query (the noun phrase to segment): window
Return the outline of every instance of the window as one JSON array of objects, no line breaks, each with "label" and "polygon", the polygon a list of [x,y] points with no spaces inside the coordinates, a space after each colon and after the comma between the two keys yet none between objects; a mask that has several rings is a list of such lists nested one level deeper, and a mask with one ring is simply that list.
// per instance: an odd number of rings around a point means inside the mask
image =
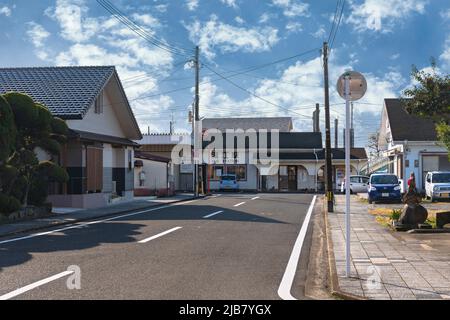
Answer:
[{"label": "window", "polygon": [[350,182],[353,183],[359,183],[360,182],[359,177],[350,177]]},{"label": "window", "polygon": [[226,174],[235,174],[238,181],[243,180],[247,180],[246,171],[247,168],[246,165],[229,165],[231,166],[227,166]]},{"label": "window", "polygon": [[219,180],[220,178],[223,174],[224,169],[222,165],[212,165],[211,168],[210,175],[210,179],[213,180]]},{"label": "window", "polygon": [[103,113],[103,92],[104,91],[100,92],[100,93],[95,101],[95,110],[94,110],[96,114],[100,114]]}]

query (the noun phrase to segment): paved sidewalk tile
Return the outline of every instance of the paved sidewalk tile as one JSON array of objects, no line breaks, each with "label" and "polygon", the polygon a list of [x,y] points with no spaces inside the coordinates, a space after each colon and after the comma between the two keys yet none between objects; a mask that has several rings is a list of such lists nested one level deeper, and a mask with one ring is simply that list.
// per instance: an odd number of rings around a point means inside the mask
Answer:
[{"label": "paved sidewalk tile", "polygon": [[356,196],[352,196],[351,215],[352,228],[351,233],[351,278],[345,278],[346,255],[345,248],[345,197],[337,194],[335,212],[327,214],[335,258],[339,285],[341,291],[370,299],[419,300],[450,299],[450,254],[440,253],[428,240],[401,239],[392,233],[392,231],[376,222],[374,216],[367,213],[367,204],[358,200]]}]

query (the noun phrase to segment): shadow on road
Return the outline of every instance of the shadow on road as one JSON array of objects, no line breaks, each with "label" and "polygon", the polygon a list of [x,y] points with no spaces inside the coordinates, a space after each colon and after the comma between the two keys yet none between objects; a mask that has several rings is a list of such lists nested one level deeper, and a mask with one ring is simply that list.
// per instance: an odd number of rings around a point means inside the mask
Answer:
[{"label": "shadow on road", "polygon": [[232,209],[225,209],[221,207],[199,204],[201,205],[187,205],[171,206],[165,209],[157,210],[91,225],[85,225],[81,224],[79,228],[70,229],[59,232],[18,241],[0,244],[0,280],[3,268],[19,265],[27,262],[33,259],[33,253],[48,253],[84,250],[96,247],[105,243],[110,244],[129,243],[138,241],[136,236],[141,235],[140,228],[148,225],[142,222],[149,221],[177,221],[202,220],[205,215],[221,210],[225,211],[206,220],[209,221],[213,220],[266,223],[287,223],[281,221]]}]

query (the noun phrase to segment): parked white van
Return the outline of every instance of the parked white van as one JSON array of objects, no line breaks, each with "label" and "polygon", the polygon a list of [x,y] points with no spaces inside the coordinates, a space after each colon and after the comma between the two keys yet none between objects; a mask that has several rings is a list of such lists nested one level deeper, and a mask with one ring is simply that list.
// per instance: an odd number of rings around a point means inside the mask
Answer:
[{"label": "parked white van", "polygon": [[436,199],[450,199],[450,172],[443,172],[435,171],[433,172],[428,172],[426,176],[425,183],[425,187],[426,197],[432,201]]}]

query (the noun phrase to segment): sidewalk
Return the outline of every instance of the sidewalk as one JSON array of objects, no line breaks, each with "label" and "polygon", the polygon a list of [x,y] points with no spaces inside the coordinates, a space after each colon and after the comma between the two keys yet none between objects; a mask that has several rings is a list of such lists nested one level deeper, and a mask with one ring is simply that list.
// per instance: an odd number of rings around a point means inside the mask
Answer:
[{"label": "sidewalk", "polygon": [[20,233],[32,231],[57,226],[75,223],[80,221],[84,221],[127,212],[144,209],[171,203],[194,199],[193,194],[179,194],[172,197],[153,199],[141,199],[137,198],[132,201],[100,208],[79,210],[72,212],[63,213],[44,218],[30,220],[7,224],[0,225],[0,237],[5,237]]},{"label": "sidewalk", "polygon": [[356,195],[351,198],[351,251],[352,261],[350,278],[345,278],[345,196],[336,194],[336,205],[334,213],[328,213],[328,229],[332,242],[331,248],[334,253],[339,290],[344,293],[367,299],[417,300],[422,299],[450,299],[450,234],[432,235],[413,235],[402,233],[395,233],[375,221],[375,217],[367,212],[368,205],[359,200]]}]

